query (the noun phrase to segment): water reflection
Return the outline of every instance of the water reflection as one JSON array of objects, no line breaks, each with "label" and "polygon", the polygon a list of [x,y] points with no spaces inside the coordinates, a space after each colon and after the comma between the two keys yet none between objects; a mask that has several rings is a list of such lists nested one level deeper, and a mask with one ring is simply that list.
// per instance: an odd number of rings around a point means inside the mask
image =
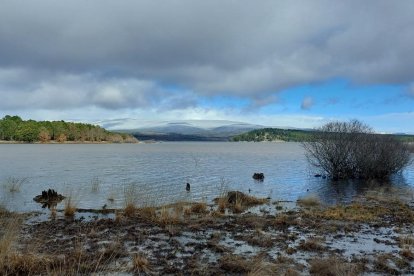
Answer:
[{"label": "water reflection", "polygon": [[379,180],[356,180],[358,179],[333,181],[329,179],[320,179],[320,188],[317,193],[317,195],[325,204],[350,203],[355,196],[365,194],[369,191],[373,191],[392,196],[396,196],[409,199],[413,196],[413,188],[402,174],[396,174],[389,179]]},{"label": "water reflection", "polygon": [[58,203],[62,202],[65,198],[66,197],[62,195],[57,193],[56,191],[52,189],[48,189],[47,191],[43,190],[41,194],[33,198],[33,202],[34,201],[41,204],[43,209],[47,208],[50,209],[55,209]]},{"label": "water reflection", "polygon": [[[11,193],[0,184],[0,203],[12,211],[32,211],[43,210],[32,200],[41,190],[54,189],[65,195],[73,195],[79,208],[98,209],[105,205],[109,208],[121,208],[125,206],[125,187],[135,185],[136,195],[134,200],[137,205],[154,204],[164,204],[180,201],[204,201],[208,203],[222,192],[222,188],[241,191],[259,197],[270,197],[274,200],[293,200],[311,194],[317,194],[323,202],[332,203],[348,201],[354,196],[364,191],[373,185],[366,182],[355,181],[344,181],[332,182],[328,179],[314,177],[315,171],[308,166],[303,149],[299,143],[244,143],[173,142],[154,144],[60,145],[0,145],[0,182],[4,182],[8,177],[29,178],[20,188],[20,192]],[[410,164],[402,174],[394,176],[389,183],[377,184],[385,187],[389,185],[407,187],[414,187],[414,165]],[[264,173],[264,181],[256,181],[251,177],[257,172]],[[93,184],[97,177],[100,181],[97,189]],[[186,188],[186,182],[192,184],[189,192]],[[43,208],[52,208],[53,206],[42,203]]]}]

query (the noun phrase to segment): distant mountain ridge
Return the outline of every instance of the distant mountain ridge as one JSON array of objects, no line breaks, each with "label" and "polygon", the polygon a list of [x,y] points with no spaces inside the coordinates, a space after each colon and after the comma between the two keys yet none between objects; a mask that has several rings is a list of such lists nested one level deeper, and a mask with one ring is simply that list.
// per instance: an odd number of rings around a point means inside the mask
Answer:
[{"label": "distant mountain ridge", "polygon": [[142,121],[131,119],[116,119],[118,120],[113,120],[97,122],[96,123],[108,129],[118,130],[117,131],[131,134],[140,140],[178,141],[229,141],[234,136],[256,129],[266,128],[265,126],[234,121],[216,120],[185,120],[163,121]]}]

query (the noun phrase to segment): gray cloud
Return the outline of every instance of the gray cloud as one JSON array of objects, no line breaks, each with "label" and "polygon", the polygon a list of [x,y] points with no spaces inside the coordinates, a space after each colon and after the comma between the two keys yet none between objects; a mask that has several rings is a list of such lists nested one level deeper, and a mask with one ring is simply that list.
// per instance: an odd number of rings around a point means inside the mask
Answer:
[{"label": "gray cloud", "polygon": [[414,82],[410,84],[406,94],[410,97],[414,98]]},{"label": "gray cloud", "polygon": [[[251,98],[254,105],[260,105],[281,89],[308,83],[318,82],[337,77],[346,78],[358,83],[396,83],[405,85],[413,82],[414,60],[413,50],[414,2],[409,0],[394,1],[380,0],[334,2],[327,0],[305,1],[268,1],[240,2],[216,0],[208,1],[180,0],[164,1],[145,0],[141,1],[126,0],[121,2],[107,0],[71,1],[43,0],[22,2],[11,0],[1,2],[0,17],[0,91],[2,108],[33,106],[44,108],[65,108],[93,105],[109,109],[161,106],[168,108],[196,105],[195,96],[225,94]],[[177,85],[188,90],[181,98],[162,87],[160,83]]]},{"label": "gray cloud", "polygon": [[314,101],[312,97],[307,96],[307,97],[304,98],[301,104],[301,109],[304,110],[308,110],[314,105]]}]

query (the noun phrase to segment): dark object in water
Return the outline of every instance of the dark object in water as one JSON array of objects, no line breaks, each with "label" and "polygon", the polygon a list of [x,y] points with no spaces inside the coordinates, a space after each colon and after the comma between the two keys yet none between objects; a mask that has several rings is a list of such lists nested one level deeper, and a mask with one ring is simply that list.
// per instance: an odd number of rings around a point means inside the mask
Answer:
[{"label": "dark object in water", "polygon": [[41,203],[43,203],[42,208],[43,208],[49,207],[48,208],[54,207],[66,197],[62,196],[64,195],[58,194],[55,190],[51,189],[46,190],[48,191],[44,190],[42,191],[41,195],[38,195],[32,199],[36,202]]},{"label": "dark object in water", "polygon": [[191,188],[189,183],[187,183],[186,186],[186,190],[189,191],[190,191],[190,187]]},{"label": "dark object in water", "polygon": [[254,177],[252,178],[256,180],[263,181],[264,179],[264,174],[262,173],[254,173],[252,177]]},{"label": "dark object in water", "polygon": [[322,175],[320,174],[315,174],[314,177],[322,177]]}]

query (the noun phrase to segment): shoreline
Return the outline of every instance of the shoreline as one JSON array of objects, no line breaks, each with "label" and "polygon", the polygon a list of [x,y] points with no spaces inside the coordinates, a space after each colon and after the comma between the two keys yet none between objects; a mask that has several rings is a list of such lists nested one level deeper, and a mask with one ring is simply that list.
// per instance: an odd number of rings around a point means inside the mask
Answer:
[{"label": "shoreline", "polygon": [[117,142],[103,141],[99,142],[95,141],[94,142],[88,141],[74,141],[58,142],[54,141],[46,142],[34,142],[14,141],[8,141],[0,140],[0,144],[46,144],[44,145],[51,144],[135,144],[140,143],[143,141],[131,142]]},{"label": "shoreline", "polygon": [[328,206],[311,197],[301,199],[294,203],[258,199],[238,192],[230,192],[216,199],[214,204],[182,202],[156,207],[136,207],[129,203],[125,209],[101,210],[75,210],[74,214],[65,216],[66,210],[51,211],[49,217],[40,219],[41,215],[4,213],[0,218],[3,227],[12,216],[21,217],[22,225],[9,252],[13,258],[3,260],[3,273],[15,273],[17,268],[22,269],[21,262],[26,261],[25,269],[19,273],[43,274],[57,266],[62,274],[71,274],[75,265],[77,273],[124,273],[128,275],[139,274],[201,274],[206,275],[229,274],[280,275],[323,274],[331,273],[335,275],[346,272],[350,275],[369,274],[405,274],[414,273],[414,202],[405,202],[390,196],[385,192],[371,193],[355,199],[351,204]]}]

